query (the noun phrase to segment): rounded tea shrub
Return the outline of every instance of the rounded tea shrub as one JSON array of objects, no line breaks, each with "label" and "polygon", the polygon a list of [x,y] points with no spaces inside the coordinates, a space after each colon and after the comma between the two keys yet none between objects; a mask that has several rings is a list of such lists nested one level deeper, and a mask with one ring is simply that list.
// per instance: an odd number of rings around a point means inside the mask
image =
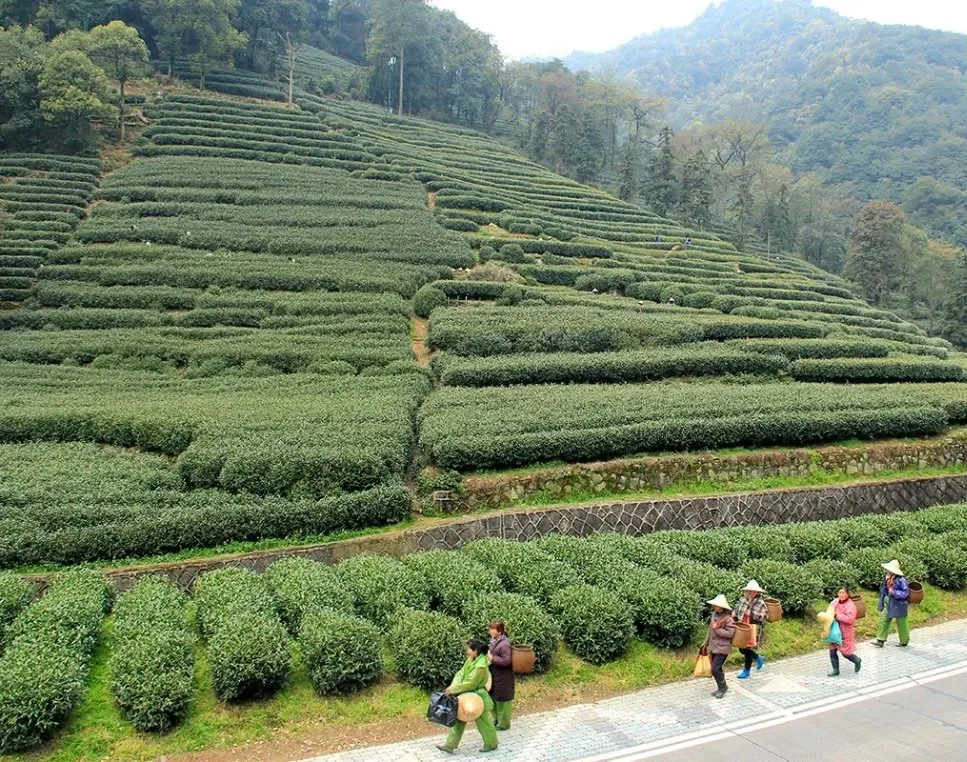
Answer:
[{"label": "rounded tea shrub", "polygon": [[723,531],[738,537],[748,550],[748,560],[762,559],[789,562],[792,557],[792,546],[787,537],[776,526],[751,526],[731,528]]},{"label": "rounded tea shrub", "polygon": [[34,592],[34,587],[19,575],[8,572],[0,572],[0,653],[2,649],[6,629],[31,600]]},{"label": "rounded tea shrub", "polygon": [[[738,572],[726,570],[699,561],[678,557],[677,561],[669,568],[665,575],[676,580],[686,588],[696,593],[702,601],[706,601],[721,593],[731,594],[742,586],[749,579]],[[710,615],[707,609],[703,611],[703,616]]]},{"label": "rounded tea shrub", "polygon": [[592,535],[586,539],[591,546],[604,548],[618,552],[621,556],[644,569],[666,576],[681,558],[669,546],[655,539],[651,536],[641,537],[632,537],[622,534],[605,533]]},{"label": "rounded tea shrub", "polygon": [[800,615],[805,613],[813,603],[822,597],[823,593],[821,580],[802,567],[790,563],[766,560],[748,561],[740,570],[746,580],[755,578],[766,591],[766,596],[778,598],[782,602],[783,610],[790,615]]},{"label": "rounded tea shrub", "polygon": [[553,594],[564,587],[582,582],[580,575],[573,569],[533,544],[493,538],[486,538],[469,543],[460,551],[469,554],[494,571],[511,592],[516,592],[532,597],[544,604],[548,603]]},{"label": "rounded tea shrub", "polygon": [[336,568],[337,575],[349,593],[353,596],[357,613],[381,629],[387,628],[399,608],[429,609],[431,597],[430,585],[422,575],[395,559],[371,554],[361,554],[341,562]]},{"label": "rounded tea shrub", "polygon": [[840,588],[845,586],[851,590],[856,589],[860,586],[862,575],[858,569],[845,561],[822,559],[814,559],[801,566],[804,570],[818,579],[822,587],[822,593],[826,598],[830,598],[836,594]]},{"label": "rounded tea shrub", "polygon": [[831,523],[839,535],[847,550],[853,550],[861,548],[868,548],[885,547],[889,542],[889,536],[883,528],[869,521],[865,517],[841,520]]},{"label": "rounded tea shrub", "polygon": [[697,594],[676,580],[658,575],[646,570],[640,569],[618,581],[614,590],[630,607],[636,627],[642,638],[660,647],[679,648],[690,642],[701,619],[704,602]]},{"label": "rounded tea shrub", "polygon": [[465,660],[465,651],[467,635],[465,626],[458,619],[436,612],[402,610],[388,636],[389,647],[394,659],[395,673],[399,679],[425,689],[441,689],[448,685]]},{"label": "rounded tea shrub", "polygon": [[931,534],[939,534],[956,531],[967,531],[967,506],[943,506],[923,510],[915,514]]},{"label": "rounded tea shrub", "polygon": [[352,597],[331,567],[321,563],[302,558],[285,558],[271,565],[264,574],[264,578],[269,585],[281,618],[291,633],[298,634],[302,619],[311,612],[326,609],[347,614],[354,613],[354,603]]},{"label": "rounded tea shrub", "polygon": [[602,664],[620,657],[627,649],[634,635],[634,621],[628,605],[615,594],[591,585],[580,584],[565,588],[554,595],[550,604],[553,615],[560,626],[564,641],[580,658],[593,664]]},{"label": "rounded tea shrub", "polygon": [[504,621],[511,644],[530,645],[535,651],[535,674],[549,670],[552,658],[557,649],[561,636],[558,626],[548,613],[532,598],[517,593],[491,593],[477,596],[465,605],[464,620],[468,625],[472,635],[481,638],[489,638],[488,629],[490,622],[499,619]]},{"label": "rounded tea shrub", "polygon": [[839,533],[829,524],[818,522],[803,523],[786,525],[782,527],[782,533],[790,543],[793,563],[802,564],[815,559],[834,559],[841,558],[844,550],[843,542]]},{"label": "rounded tea shrub", "polygon": [[288,636],[281,622],[276,618],[271,618],[255,613],[236,614],[231,626],[220,627],[208,639],[208,653],[215,692],[220,699],[227,701],[237,701],[270,695],[283,686],[288,676],[291,664]]},{"label": "rounded tea shrub", "polygon": [[748,546],[734,535],[723,531],[712,530],[710,531],[680,531],[659,533],[654,537],[667,544],[677,552],[691,559],[711,564],[724,569],[737,569],[748,559]]},{"label": "rounded tea shrub", "polygon": [[448,299],[446,293],[439,288],[428,284],[421,287],[416,293],[413,298],[413,307],[414,311],[419,317],[428,318],[434,309],[438,307],[446,306]]},{"label": "rounded tea shrub", "polygon": [[465,605],[470,599],[479,594],[501,592],[503,585],[496,573],[470,555],[450,550],[439,550],[410,554],[403,559],[403,563],[420,574],[428,581],[432,594],[431,608],[456,617],[461,616]]},{"label": "rounded tea shrub", "polygon": [[[921,561],[926,569],[926,580],[940,588],[950,590],[960,590],[967,586],[967,553],[955,546],[937,540],[919,539],[900,541],[893,546],[898,552],[898,558],[906,553],[910,553]],[[906,574],[914,573],[903,566],[902,560],[901,567]]]},{"label": "rounded tea shrub", "polygon": [[884,548],[868,547],[848,551],[844,554],[843,561],[858,571],[859,575],[858,583],[864,588],[875,591],[879,590],[885,578],[885,572],[881,564],[891,559],[886,557]]},{"label": "rounded tea shrub", "polygon": [[380,635],[378,629],[370,622],[338,611],[315,609],[303,617],[298,641],[303,659],[312,685],[318,693],[324,695],[356,691],[379,679],[383,669]]}]

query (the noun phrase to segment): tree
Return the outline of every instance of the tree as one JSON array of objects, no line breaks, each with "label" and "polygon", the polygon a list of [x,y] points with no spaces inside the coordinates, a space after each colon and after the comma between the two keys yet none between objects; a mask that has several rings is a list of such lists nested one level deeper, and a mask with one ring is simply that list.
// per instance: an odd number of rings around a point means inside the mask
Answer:
[{"label": "tree", "polygon": [[284,45],[288,86],[288,95],[287,102],[292,105],[294,96],[294,85],[295,69],[297,62],[299,50],[303,47],[302,43],[294,39],[291,32],[287,31],[283,35],[280,31],[279,35]]},{"label": "tree", "polygon": [[0,29],[0,148],[32,148],[43,139],[42,131],[44,126],[39,113],[39,79],[44,63],[44,37],[37,28],[13,26],[8,29]]},{"label": "tree", "polygon": [[889,297],[892,285],[898,280],[903,263],[905,216],[902,210],[893,202],[879,200],[869,202],[861,209],[854,222],[854,230],[850,240],[851,248],[845,266],[847,275],[860,289],[865,297],[876,305],[883,305]]},{"label": "tree", "polygon": [[89,55],[92,61],[101,66],[119,85],[119,115],[120,139],[123,143],[125,135],[124,110],[125,106],[125,86],[128,81],[143,72],[149,57],[147,47],[135,29],[121,21],[113,21],[108,24],[97,27],[90,32],[90,48]]},{"label": "tree", "polygon": [[[373,24],[367,49],[367,56],[372,66],[377,68],[389,62],[396,66],[398,75],[397,112],[402,116],[404,108],[404,89],[406,52],[413,45],[421,41],[425,25],[427,7],[424,0],[377,0],[373,9]],[[390,56],[395,57],[395,62],[391,61]]]},{"label": "tree", "polygon": [[948,289],[942,315],[944,323],[943,330],[947,338],[963,347],[967,347],[967,253],[961,253],[951,275],[950,285]]},{"label": "tree", "polygon": [[681,193],[679,203],[679,212],[687,222],[703,227],[710,222],[710,212],[712,203],[711,172],[706,155],[699,149],[685,161],[682,171]]},{"label": "tree", "polygon": [[649,162],[647,177],[643,190],[643,194],[646,201],[658,215],[667,216],[672,212],[678,202],[679,188],[675,173],[675,157],[672,146],[672,139],[674,134],[670,128],[664,127],[659,134],[658,147],[652,152]]},{"label": "tree", "polygon": [[116,110],[110,103],[110,87],[106,74],[81,51],[69,51],[58,54],[46,61],[39,79],[40,100],[39,111],[44,120],[51,124],[66,129],[65,144],[73,149],[84,148],[88,141],[91,123],[116,119]]}]

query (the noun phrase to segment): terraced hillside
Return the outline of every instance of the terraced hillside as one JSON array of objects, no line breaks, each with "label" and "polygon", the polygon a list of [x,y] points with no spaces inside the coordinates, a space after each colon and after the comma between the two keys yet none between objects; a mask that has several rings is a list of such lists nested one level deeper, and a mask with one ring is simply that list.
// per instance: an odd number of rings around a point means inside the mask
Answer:
[{"label": "terraced hillside", "polygon": [[[390,116],[374,108],[304,95],[300,108],[179,95],[146,104],[149,126],[132,163],[102,179],[89,218],[72,231],[60,228],[14,308],[0,315],[0,461],[11,474],[0,492],[0,564],[8,567],[134,557],[264,538],[316,536],[396,522],[409,516],[412,493],[403,484],[424,466],[464,471],[670,451],[935,434],[967,418],[964,364],[944,343],[854,297],[843,282],[794,259],[742,253],[717,235],[688,229],[549,172],[490,139],[462,129]],[[415,313],[429,317],[430,369],[410,352],[423,327]],[[49,206],[29,221],[54,226],[67,211]],[[3,199],[18,224],[20,190]],[[104,474],[102,480],[72,479],[70,473]]]}]

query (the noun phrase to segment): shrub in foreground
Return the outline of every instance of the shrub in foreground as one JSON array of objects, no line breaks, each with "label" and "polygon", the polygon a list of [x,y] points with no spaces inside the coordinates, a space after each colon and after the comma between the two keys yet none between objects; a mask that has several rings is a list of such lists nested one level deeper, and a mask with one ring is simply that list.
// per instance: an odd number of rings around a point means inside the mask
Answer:
[{"label": "shrub in foreground", "polygon": [[504,587],[496,573],[470,555],[458,551],[440,550],[411,554],[403,559],[404,564],[423,576],[429,584],[432,595],[431,607],[452,616],[461,617],[464,607],[471,598],[479,594],[500,592]]},{"label": "shrub in foreground", "polygon": [[191,630],[187,611],[188,599],[171,582],[160,577],[145,577],[120,598],[115,608],[115,644],[111,659],[111,687],[123,715],[140,731],[159,732],[173,727],[187,712],[194,690],[194,655],[195,637]]},{"label": "shrub in foreground", "polygon": [[275,563],[267,569],[264,576],[269,585],[278,610],[286,626],[291,633],[298,634],[303,618],[312,612],[325,609],[346,614],[353,614],[353,599],[330,566],[302,558],[285,558]]},{"label": "shrub in foreground", "polygon": [[390,631],[388,641],[395,665],[395,672],[399,679],[426,689],[438,689],[446,687],[465,660],[466,628],[458,619],[436,612],[401,610],[398,615],[395,624]]},{"label": "shrub in foreground", "polygon": [[322,695],[351,692],[365,687],[378,679],[384,669],[379,631],[373,624],[357,617],[331,610],[316,609],[311,611],[302,619],[300,632],[298,640],[303,661],[315,690]]},{"label": "shrub in foreground", "polygon": [[564,640],[579,657],[592,664],[602,664],[620,657],[627,649],[634,634],[634,621],[629,606],[615,594],[602,588],[581,584],[565,588],[554,595],[550,604],[552,613],[560,626]]},{"label": "shrub in foreground", "polygon": [[341,562],[336,568],[337,577],[353,597],[357,614],[386,630],[399,610],[405,608],[428,610],[431,599],[430,585],[423,576],[394,558],[370,554],[361,554]]},{"label": "shrub in foreground", "polygon": [[785,612],[791,615],[801,615],[807,612],[810,606],[822,597],[823,592],[821,580],[802,567],[790,563],[766,560],[748,561],[740,570],[746,580],[754,577],[765,590],[768,596],[780,599]]}]

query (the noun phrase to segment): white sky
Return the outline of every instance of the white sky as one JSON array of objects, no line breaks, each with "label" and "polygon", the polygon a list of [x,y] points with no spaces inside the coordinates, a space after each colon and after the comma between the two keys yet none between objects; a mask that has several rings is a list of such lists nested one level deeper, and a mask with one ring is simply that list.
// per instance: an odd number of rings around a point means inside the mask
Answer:
[{"label": "white sky", "polygon": [[[437,7],[454,11],[457,16],[472,26],[492,35],[505,56],[511,58],[563,56],[575,50],[599,52],[611,49],[637,36],[665,28],[686,26],[714,2],[709,0],[595,0],[591,3],[574,0],[429,0]],[[967,34],[967,4],[962,0],[814,0],[814,4],[831,8],[845,16],[890,24],[911,24]]]}]

